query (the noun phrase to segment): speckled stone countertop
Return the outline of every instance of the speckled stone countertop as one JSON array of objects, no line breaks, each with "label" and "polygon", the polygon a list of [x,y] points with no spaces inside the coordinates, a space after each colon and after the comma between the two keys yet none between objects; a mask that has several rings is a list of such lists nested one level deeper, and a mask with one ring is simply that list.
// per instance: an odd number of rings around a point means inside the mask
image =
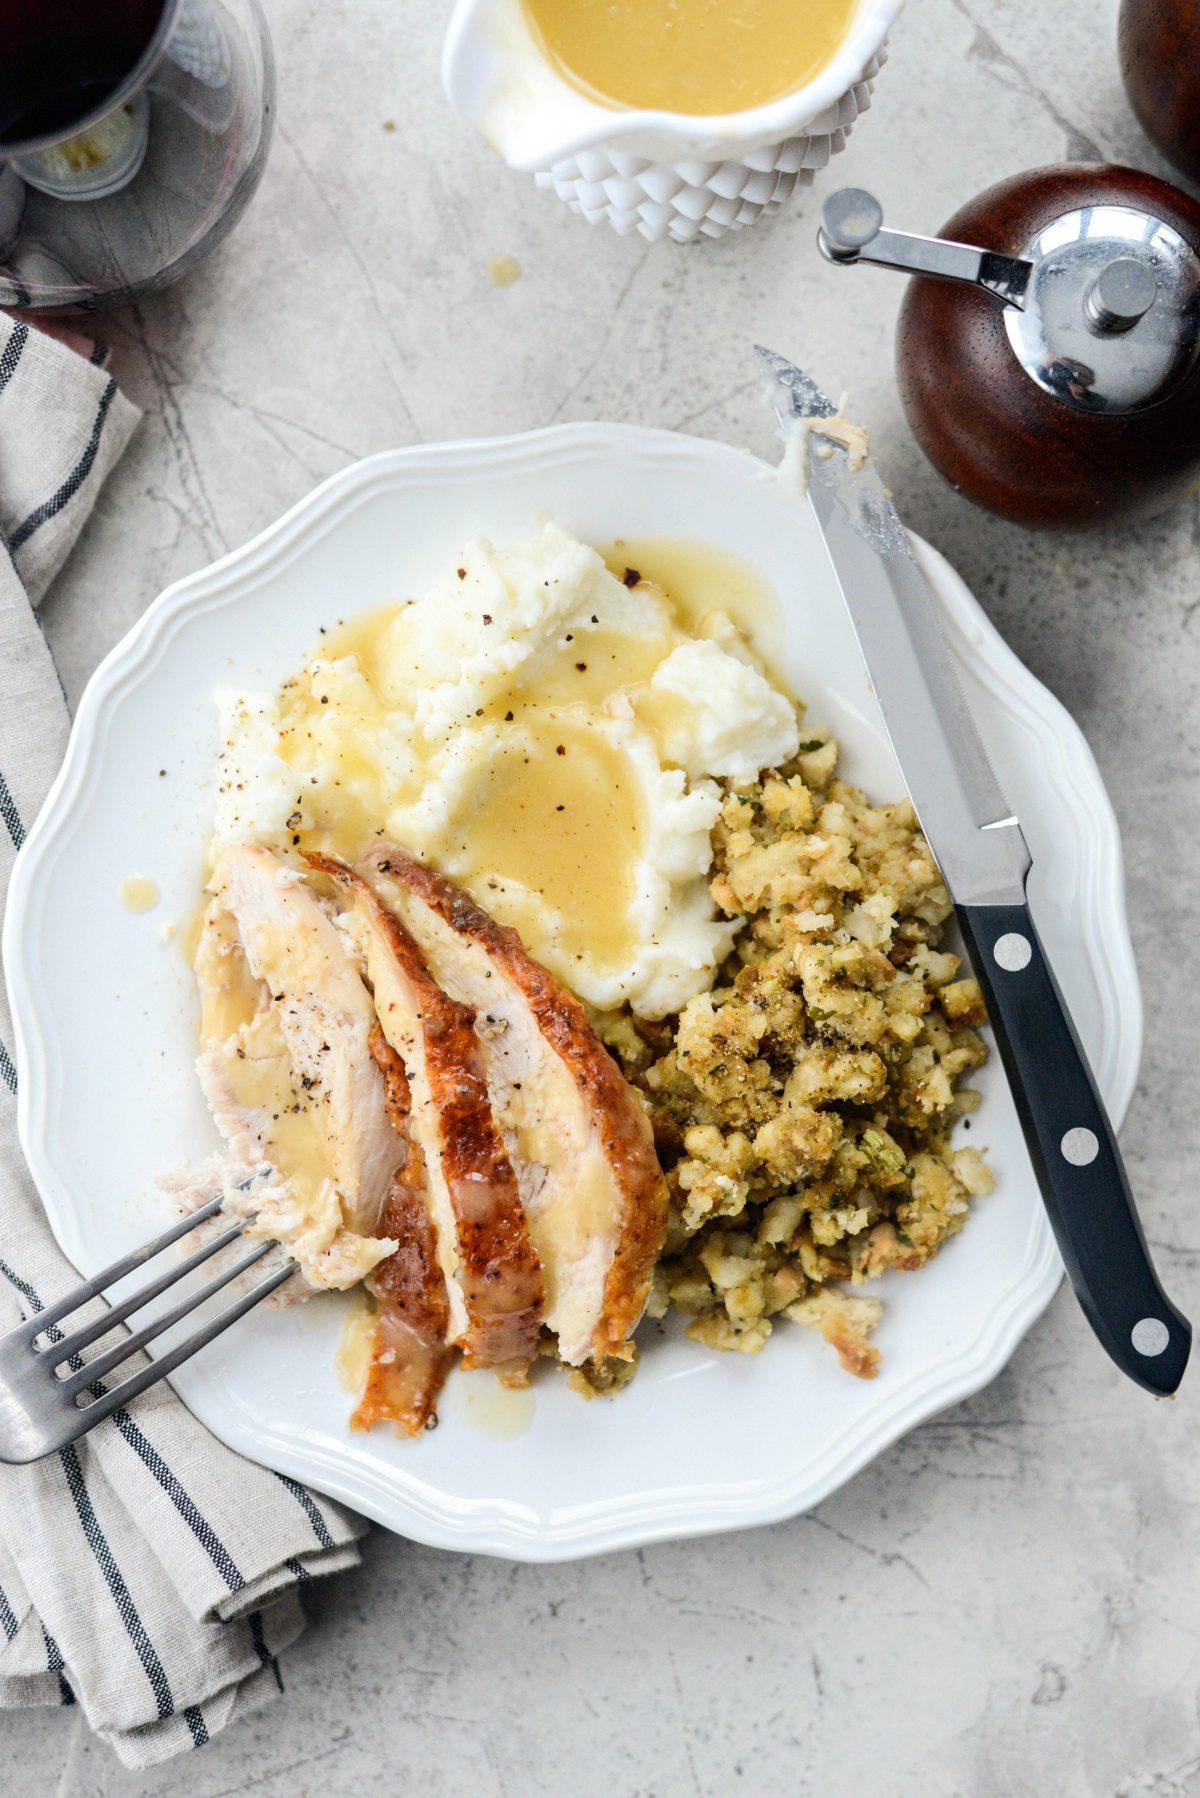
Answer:
[{"label": "speckled stone countertop", "polygon": [[[1200,1313],[1200,1151],[1196,1083],[1200,523],[1195,500],[1140,530],[1075,539],[1028,535],[976,512],[938,481],[907,434],[891,374],[891,333],[903,283],[882,273],[840,278],[814,252],[819,185],[776,221],[714,245],[653,247],[591,228],[501,166],[454,123],[437,86],[445,0],[267,0],[280,62],[279,126],[262,190],[229,243],[180,289],[105,322],[119,376],[147,416],[44,613],[69,695],[162,586],[248,537],[347,460],[391,445],[595,417],[648,422],[770,450],[772,429],[754,393],[747,341],[772,342],[854,397],[905,519],[953,560],[1016,651],[1076,714],[1098,756],[1125,832],[1132,928],[1148,1005],[1144,1073],[1123,1139],[1163,1278],[1185,1311]],[[789,1792],[823,1798],[1177,1798],[1200,1791],[1200,1480],[1195,1371],[1179,1402],[1159,1406],[1117,1375],[1062,1292],[998,1381],[967,1404],[918,1430],[807,1518],[768,1529],[553,1568],[450,1557],[373,1532],[360,1570],[311,1595],[312,1629],[285,1661],[286,1697],[193,1757],[136,1780],[68,1712],[6,1714],[0,1728],[13,1798],[36,1794],[347,1795],[373,1790],[493,1798]],[[1018,169],[1069,158],[1105,158],[1165,172],[1133,120],[1117,78],[1111,0],[909,0],[877,96],[833,174],[875,188],[895,225],[930,231],[979,188]],[[519,260],[521,280],[496,288],[485,267],[499,253]]]}]

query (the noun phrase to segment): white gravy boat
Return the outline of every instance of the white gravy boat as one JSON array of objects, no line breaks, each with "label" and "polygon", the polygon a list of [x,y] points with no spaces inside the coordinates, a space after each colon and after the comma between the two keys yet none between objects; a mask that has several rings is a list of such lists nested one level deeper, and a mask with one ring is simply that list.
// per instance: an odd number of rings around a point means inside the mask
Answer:
[{"label": "white gravy boat", "polygon": [[778,100],[740,113],[715,116],[605,107],[590,100],[553,70],[535,43],[519,0],[456,0],[443,48],[442,81],[458,116],[480,131],[511,167],[528,173],[585,217],[652,240],[721,236],[777,209],[843,146],[850,128],[870,103],[871,89],[886,55],[886,38],[904,0],[860,0],[848,32],[830,61],[811,82]]}]

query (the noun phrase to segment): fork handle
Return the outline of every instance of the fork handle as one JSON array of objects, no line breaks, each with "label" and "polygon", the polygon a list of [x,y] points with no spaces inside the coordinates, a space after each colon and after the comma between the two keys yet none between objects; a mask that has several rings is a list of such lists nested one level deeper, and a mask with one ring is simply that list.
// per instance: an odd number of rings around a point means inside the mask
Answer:
[{"label": "fork handle", "polygon": [[958,906],[958,916],[981,986],[1047,1212],[1073,1288],[1095,1334],[1115,1363],[1133,1380],[1160,1396],[1173,1394],[1182,1378],[1190,1352],[1192,1327],[1166,1295],[1151,1261],[1117,1142],[1074,1027],[1026,905]]}]

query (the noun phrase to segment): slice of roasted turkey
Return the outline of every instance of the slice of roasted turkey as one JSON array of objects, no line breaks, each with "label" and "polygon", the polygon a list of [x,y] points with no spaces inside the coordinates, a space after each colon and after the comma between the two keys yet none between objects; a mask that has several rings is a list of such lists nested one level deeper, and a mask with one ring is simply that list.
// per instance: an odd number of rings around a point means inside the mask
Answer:
[{"label": "slice of roasted turkey", "polygon": [[374,1269],[367,1282],[375,1301],[375,1315],[364,1387],[351,1421],[354,1428],[367,1429],[386,1419],[411,1436],[428,1426],[455,1353],[450,1341],[450,1303],[438,1252],[437,1229],[430,1211],[425,1157],[411,1135],[411,1093],[402,1061],[376,1025],[370,1047],[385,1080],[389,1117],[409,1146],[405,1164],[395,1173],[379,1224],[379,1233],[396,1241],[395,1251]]},{"label": "slice of roasted turkey", "polygon": [[445,993],[430,972],[414,937],[363,876],[333,858],[310,854],[309,865],[332,880],[347,906],[346,923],[361,952],[383,1036],[401,1061],[411,1095],[409,1134],[424,1158],[429,1207],[450,1305],[450,1336],[462,1346],[466,1365],[492,1367],[520,1378],[536,1352],[544,1305],[543,1278],[513,1166],[493,1113],[481,1043],[475,1033],[473,1010]]},{"label": "slice of roasted turkey", "polygon": [[303,1108],[327,1150],[329,1169],[338,1191],[344,1227],[365,1236],[374,1236],[393,1175],[405,1151],[387,1115],[383,1077],[369,1049],[376,1015],[370,994],[336,924],[299,872],[264,847],[238,846],[226,850],[217,863],[209,884],[217,909],[229,918],[251,976],[266,990],[262,1010],[273,1039],[288,1056]]},{"label": "slice of roasted turkey", "polygon": [[573,1365],[629,1355],[628,1342],[643,1312],[666,1227],[668,1192],[656,1157],[650,1125],[636,1095],[592,1030],[582,1006],[524,947],[515,931],[501,926],[466,893],[397,847],[380,847],[361,868],[387,915],[399,921],[441,989],[459,1007],[469,1007],[495,1114],[516,1171],[523,1206],[545,1283],[545,1322],[558,1338],[561,1359]]}]

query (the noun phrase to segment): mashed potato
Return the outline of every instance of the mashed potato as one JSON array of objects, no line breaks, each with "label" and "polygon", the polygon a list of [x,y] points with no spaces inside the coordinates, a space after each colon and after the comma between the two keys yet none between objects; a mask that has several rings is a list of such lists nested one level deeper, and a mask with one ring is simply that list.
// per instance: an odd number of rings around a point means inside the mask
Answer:
[{"label": "mashed potato", "polygon": [[739,920],[717,914],[707,884],[724,780],[744,781],[796,754],[796,708],[767,682],[727,615],[710,610],[696,633],[688,630],[653,583],[612,575],[599,554],[552,524],[537,537],[504,547],[473,541],[426,595],[325,632],[315,655],[276,693],[231,692],[220,696],[223,740],[216,820],[218,842],[258,841],[284,849],[319,849],[354,858],[382,837],[397,840],[464,884],[584,1000],[604,1010],[626,1005],[643,1018],[662,1018],[706,990],[733,943]]}]

